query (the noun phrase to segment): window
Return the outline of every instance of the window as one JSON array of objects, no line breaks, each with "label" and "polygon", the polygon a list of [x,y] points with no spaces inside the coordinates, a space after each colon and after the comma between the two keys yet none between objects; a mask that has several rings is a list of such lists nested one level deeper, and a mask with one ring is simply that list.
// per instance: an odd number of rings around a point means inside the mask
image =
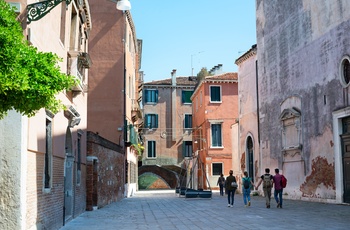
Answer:
[{"label": "window", "polygon": [[193,128],[192,127],[192,114],[185,114],[184,124],[184,128],[187,129]]},{"label": "window", "polygon": [[280,119],[282,123],[282,142],[283,150],[291,150],[301,148],[301,115],[300,111],[296,108],[288,108],[284,110],[280,116]]},{"label": "window", "polygon": [[203,96],[202,91],[200,91],[200,108],[202,105]]},{"label": "window", "polygon": [[347,56],[345,56],[341,61],[339,72],[341,79],[341,84],[345,87],[349,86],[350,80],[350,58]]},{"label": "window", "polygon": [[150,129],[154,128],[158,128],[158,115],[156,114],[146,114],[145,117],[145,127]]},{"label": "window", "polygon": [[192,90],[182,90],[182,103],[185,104],[190,104],[192,103],[191,99],[190,99],[194,91]]},{"label": "window", "polygon": [[76,180],[77,185],[80,185],[81,181],[81,137],[82,137],[81,133],[78,133],[77,146],[77,163],[76,161],[77,167],[76,166],[77,171]]},{"label": "window", "polygon": [[155,158],[156,156],[156,142],[154,141],[148,141],[148,158]]},{"label": "window", "polygon": [[214,176],[218,175],[219,176],[222,174],[223,170],[222,163],[212,163],[212,175]]},{"label": "window", "polygon": [[211,124],[211,147],[222,147],[222,130],[221,124]]},{"label": "window", "polygon": [[221,102],[221,86],[210,86],[210,101],[213,102]]},{"label": "window", "polygon": [[44,188],[47,189],[51,188],[51,183],[52,177],[51,179],[52,172],[51,174],[52,160],[52,122],[50,119],[46,119],[46,145],[44,169]]},{"label": "window", "polygon": [[183,141],[183,157],[191,157],[192,155],[192,141]]},{"label": "window", "polygon": [[158,90],[145,90],[145,103],[157,103],[158,101]]}]

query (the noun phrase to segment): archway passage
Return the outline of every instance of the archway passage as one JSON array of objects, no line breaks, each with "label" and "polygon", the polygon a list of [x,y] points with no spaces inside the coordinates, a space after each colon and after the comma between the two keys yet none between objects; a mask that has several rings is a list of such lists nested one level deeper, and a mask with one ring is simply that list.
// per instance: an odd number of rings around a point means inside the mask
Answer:
[{"label": "archway passage", "polygon": [[344,189],[343,198],[343,202],[348,203],[350,203],[350,118],[348,117],[343,119],[343,135],[341,135],[342,145],[342,155],[343,175],[343,185]]},{"label": "archway passage", "polygon": [[254,181],[254,159],[253,142],[251,137],[249,136],[247,139],[246,150],[247,148],[247,171],[250,178]]},{"label": "archway passage", "polygon": [[72,146],[72,137],[71,132],[69,127],[67,127],[66,133],[65,146],[66,158],[65,156],[64,175],[64,218],[65,222],[67,222],[72,218],[73,206],[73,174],[74,158]]}]

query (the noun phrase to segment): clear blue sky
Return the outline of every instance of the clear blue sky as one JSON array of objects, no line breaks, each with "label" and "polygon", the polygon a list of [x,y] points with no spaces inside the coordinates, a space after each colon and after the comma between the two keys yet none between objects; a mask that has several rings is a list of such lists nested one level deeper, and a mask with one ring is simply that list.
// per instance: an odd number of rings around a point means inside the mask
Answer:
[{"label": "clear blue sky", "polygon": [[135,26],[137,39],[143,39],[141,70],[145,72],[144,81],[148,82],[155,80],[170,78],[172,69],[177,69],[177,76],[191,76],[193,67],[193,74],[196,75],[202,67],[206,67],[208,71],[213,67],[219,64],[223,64],[223,72],[237,72],[237,67],[234,63],[237,58],[250,49],[252,45],[256,44],[255,0],[222,0],[220,1],[210,0],[130,0],[132,7],[131,12]]}]

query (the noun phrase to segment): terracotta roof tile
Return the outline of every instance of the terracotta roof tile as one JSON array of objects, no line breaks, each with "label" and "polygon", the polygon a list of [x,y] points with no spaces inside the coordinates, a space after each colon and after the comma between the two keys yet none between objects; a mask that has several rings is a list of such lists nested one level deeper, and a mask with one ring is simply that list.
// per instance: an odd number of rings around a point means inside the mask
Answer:
[{"label": "terracotta roof tile", "polygon": [[235,72],[227,72],[229,73],[217,74],[219,75],[209,76],[205,77],[205,80],[238,80],[238,74]]},{"label": "terracotta roof tile", "polygon": [[[197,84],[197,77],[176,77],[176,84],[179,85],[193,85],[193,86]],[[168,79],[160,80],[148,82],[144,83],[144,85],[172,85],[172,79],[170,78]]]}]

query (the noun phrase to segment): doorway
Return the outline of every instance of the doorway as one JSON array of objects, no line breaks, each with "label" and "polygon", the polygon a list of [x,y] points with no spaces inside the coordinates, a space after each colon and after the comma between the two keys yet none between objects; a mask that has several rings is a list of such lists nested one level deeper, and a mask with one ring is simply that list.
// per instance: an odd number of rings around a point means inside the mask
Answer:
[{"label": "doorway", "polygon": [[249,176],[252,180],[254,183],[254,159],[253,142],[251,136],[248,136],[246,144],[247,154],[247,171]]},{"label": "doorway", "polygon": [[73,211],[73,172],[74,158],[72,144],[72,137],[71,132],[69,127],[68,126],[66,131],[65,148],[65,154],[66,154],[64,166],[64,221],[65,223],[69,221],[72,217]]},{"label": "doorway", "polygon": [[342,149],[342,156],[343,176],[343,183],[344,189],[343,198],[343,202],[348,203],[350,203],[350,118],[344,118],[342,122],[343,126],[343,135],[341,135]]}]

